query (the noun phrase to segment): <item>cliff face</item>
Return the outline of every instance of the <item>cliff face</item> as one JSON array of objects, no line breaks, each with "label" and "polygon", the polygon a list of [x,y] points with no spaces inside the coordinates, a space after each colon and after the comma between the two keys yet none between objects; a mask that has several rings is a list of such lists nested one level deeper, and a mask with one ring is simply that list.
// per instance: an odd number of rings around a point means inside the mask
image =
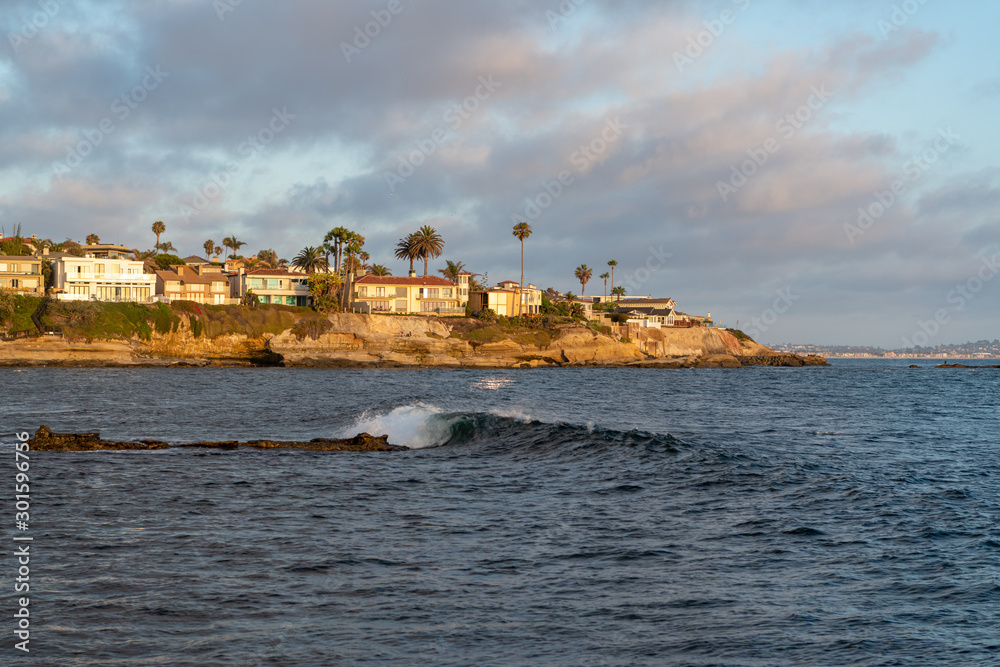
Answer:
[{"label": "cliff face", "polygon": [[449,321],[415,317],[375,316],[352,314],[330,315],[331,330],[314,338],[286,331],[268,341],[268,348],[290,366],[330,366],[345,365],[475,367],[504,368],[561,365],[625,364],[645,357],[634,345],[619,342],[581,327],[566,326],[557,330],[554,335],[525,333],[506,335],[499,332],[483,341],[463,337]]},{"label": "cliff face", "polygon": [[350,314],[334,314],[325,318],[316,315],[300,316],[295,325],[279,333],[206,335],[194,336],[191,317],[181,314],[179,325],[170,333],[153,332],[149,339],[79,341],[59,338],[42,338],[0,343],[0,366],[60,365],[64,366],[207,365],[274,365],[316,367],[350,366],[488,368],[526,368],[556,366],[631,365],[654,367],[738,367],[742,365],[821,365],[825,360],[781,355],[749,340],[739,341],[727,331],[705,328],[677,329],[643,329],[633,333],[630,343],[576,325],[564,324],[552,329],[505,329],[473,320]]}]

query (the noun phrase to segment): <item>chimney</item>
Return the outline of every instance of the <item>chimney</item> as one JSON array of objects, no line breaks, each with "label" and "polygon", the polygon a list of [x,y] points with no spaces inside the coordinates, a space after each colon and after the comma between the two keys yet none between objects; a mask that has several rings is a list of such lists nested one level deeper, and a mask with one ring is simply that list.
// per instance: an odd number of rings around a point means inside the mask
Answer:
[{"label": "chimney", "polygon": [[44,247],[46,248],[43,248],[42,253],[43,256],[48,256],[50,252],[48,247]]},{"label": "chimney", "polygon": [[408,274],[409,277],[413,278],[417,277],[417,274],[415,270],[411,269]]}]

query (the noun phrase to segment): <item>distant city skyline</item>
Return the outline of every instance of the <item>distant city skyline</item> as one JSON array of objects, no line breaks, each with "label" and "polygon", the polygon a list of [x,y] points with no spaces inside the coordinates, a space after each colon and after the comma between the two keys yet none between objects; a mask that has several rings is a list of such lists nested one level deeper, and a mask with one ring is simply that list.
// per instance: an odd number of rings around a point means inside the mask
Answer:
[{"label": "distant city skyline", "polygon": [[179,256],[202,255],[204,242],[234,235],[246,243],[243,254],[269,248],[290,259],[340,224],[365,235],[371,259],[404,276],[407,266],[392,256],[397,239],[427,224],[446,241],[431,273],[456,260],[496,281],[520,276],[520,246],[510,228],[522,219],[535,230],[524,246],[525,282],[577,292],[574,269],[584,263],[601,273],[616,259],[615,281],[631,294],[675,298],[680,310],[737,326],[765,344],[785,341],[898,348],[993,340],[1000,336],[1000,164],[995,120],[1000,110],[1000,78],[993,26],[1000,22],[1000,6],[975,2],[762,0],[580,0],[473,3],[396,0],[278,3],[96,0],[73,2],[7,1],[0,15],[0,225],[58,241],[98,234],[103,242],[152,248],[151,223],[162,220]]}]

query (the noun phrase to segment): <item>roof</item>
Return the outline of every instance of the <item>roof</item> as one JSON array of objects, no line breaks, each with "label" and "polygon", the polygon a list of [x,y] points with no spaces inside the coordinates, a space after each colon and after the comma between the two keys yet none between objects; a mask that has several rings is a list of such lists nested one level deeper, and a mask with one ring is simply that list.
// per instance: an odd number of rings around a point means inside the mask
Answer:
[{"label": "roof", "polygon": [[363,285],[390,285],[423,286],[454,287],[454,283],[445,279],[427,275],[423,276],[411,277],[377,276],[367,275],[356,280],[354,284]]},{"label": "roof", "polygon": [[200,284],[210,284],[214,282],[228,282],[228,277],[220,273],[214,273],[199,275],[191,271],[184,271],[182,275],[170,269],[166,271],[156,271],[156,275],[165,281],[179,281],[183,283]]},{"label": "roof", "polygon": [[31,255],[17,256],[12,256],[0,255],[0,260],[8,260],[19,261],[23,262],[28,261],[41,262],[40,258],[35,257]]},{"label": "roof", "polygon": [[300,272],[293,272],[281,269],[257,269],[255,270],[247,271],[245,275],[254,276],[273,276],[294,277],[299,278],[304,277],[308,277],[308,274]]},{"label": "roof", "polygon": [[189,264],[199,263],[204,264],[211,264],[208,260],[196,255],[192,255],[187,257],[183,258],[186,263]]}]

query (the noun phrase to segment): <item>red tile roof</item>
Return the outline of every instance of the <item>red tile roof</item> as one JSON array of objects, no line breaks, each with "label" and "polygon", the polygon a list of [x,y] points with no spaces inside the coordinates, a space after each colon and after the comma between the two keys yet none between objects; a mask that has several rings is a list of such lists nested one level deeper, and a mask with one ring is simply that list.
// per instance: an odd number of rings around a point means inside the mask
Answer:
[{"label": "red tile roof", "polygon": [[387,276],[379,276],[367,275],[355,281],[355,284],[374,285],[391,285],[424,286],[455,287],[454,283],[446,279],[433,276],[401,277]]}]

